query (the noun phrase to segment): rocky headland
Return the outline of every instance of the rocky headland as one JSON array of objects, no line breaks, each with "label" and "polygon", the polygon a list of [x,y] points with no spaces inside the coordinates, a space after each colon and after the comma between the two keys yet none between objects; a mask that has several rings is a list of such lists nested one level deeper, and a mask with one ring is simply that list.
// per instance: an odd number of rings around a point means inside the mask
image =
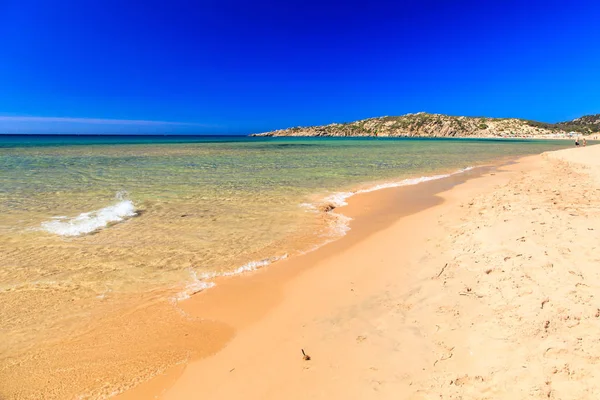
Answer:
[{"label": "rocky headland", "polygon": [[302,136],[315,137],[319,136],[332,137],[478,137],[491,138],[495,137],[514,138],[563,138],[578,135],[587,135],[600,132],[600,114],[584,116],[573,120],[554,124],[514,118],[497,118],[454,116],[421,112],[399,116],[388,116],[371,118],[347,123],[335,123],[321,126],[301,127],[296,127],[254,134],[250,136]]}]

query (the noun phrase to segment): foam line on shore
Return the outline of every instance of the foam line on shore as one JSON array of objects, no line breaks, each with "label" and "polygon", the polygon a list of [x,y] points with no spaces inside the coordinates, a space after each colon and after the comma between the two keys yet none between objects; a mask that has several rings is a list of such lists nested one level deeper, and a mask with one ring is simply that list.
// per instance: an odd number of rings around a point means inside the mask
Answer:
[{"label": "foam line on shore", "polygon": [[[357,194],[373,192],[379,190],[390,188],[413,185],[421,183],[445,178],[471,170],[475,167],[467,167],[448,174],[441,174],[416,178],[410,178],[401,180],[378,184],[368,188],[347,192],[338,192],[326,197],[320,207],[315,204],[305,203],[299,205],[313,211],[321,210],[335,218],[331,221],[329,233],[326,235],[328,239],[321,243],[299,254],[305,254],[314,251],[323,246],[346,235],[350,228],[351,218],[339,213],[334,212],[335,208],[348,204],[345,200]],[[210,280],[219,277],[229,277],[256,270],[269,265],[273,263],[287,258],[289,254],[283,254],[285,255],[272,257],[256,261],[249,262],[239,267],[232,271],[217,273],[218,272],[204,273],[199,278],[195,271],[189,271],[192,279],[182,292],[176,295],[174,299],[175,302],[185,300],[189,298],[193,295],[217,285]]]},{"label": "foam line on shore", "polygon": [[371,187],[354,191],[342,192],[337,192],[325,198],[324,202],[333,206],[334,208],[346,205],[347,204],[346,200],[352,196],[363,193],[368,193],[383,189],[406,186],[419,184],[420,183],[446,178],[454,175],[466,172],[474,168],[475,167],[466,167],[452,173],[418,177],[419,178],[409,178],[398,181],[395,181],[378,184]]},{"label": "foam line on shore", "polygon": [[191,282],[187,284],[183,291],[177,294],[173,299],[176,302],[188,299],[193,295],[204,290],[214,287],[216,284],[210,280],[212,279],[222,277],[228,277],[238,275],[245,272],[254,271],[280,260],[286,259],[289,255],[285,254],[281,256],[277,256],[255,261],[251,261],[239,267],[232,271],[203,273],[199,277],[195,270],[190,270]]}]

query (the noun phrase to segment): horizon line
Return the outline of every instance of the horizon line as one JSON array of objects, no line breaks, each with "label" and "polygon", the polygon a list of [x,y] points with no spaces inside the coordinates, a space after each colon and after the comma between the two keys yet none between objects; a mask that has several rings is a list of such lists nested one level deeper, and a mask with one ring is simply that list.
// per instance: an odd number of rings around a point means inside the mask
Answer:
[{"label": "horizon line", "polygon": [[185,126],[218,127],[218,125],[207,124],[191,122],[169,121],[151,120],[125,119],[88,118],[82,117],[55,117],[33,116],[5,116],[0,115],[0,122],[56,122],[77,123],[103,125],[132,125],[151,126],[170,125]]}]

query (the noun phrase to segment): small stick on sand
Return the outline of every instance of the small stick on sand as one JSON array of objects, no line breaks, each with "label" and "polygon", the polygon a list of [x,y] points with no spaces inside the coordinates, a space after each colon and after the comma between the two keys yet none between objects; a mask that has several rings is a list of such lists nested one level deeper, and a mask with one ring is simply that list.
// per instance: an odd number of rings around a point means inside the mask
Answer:
[{"label": "small stick on sand", "polygon": [[303,360],[307,361],[311,360],[311,357],[307,354],[305,352],[302,348],[301,351],[303,355]]},{"label": "small stick on sand", "polygon": [[448,264],[447,262],[437,275],[436,278],[439,278],[444,271],[448,265]]},{"label": "small stick on sand", "polygon": [[541,304],[541,309],[543,309],[545,304],[549,302],[549,298],[547,298],[543,300]]}]

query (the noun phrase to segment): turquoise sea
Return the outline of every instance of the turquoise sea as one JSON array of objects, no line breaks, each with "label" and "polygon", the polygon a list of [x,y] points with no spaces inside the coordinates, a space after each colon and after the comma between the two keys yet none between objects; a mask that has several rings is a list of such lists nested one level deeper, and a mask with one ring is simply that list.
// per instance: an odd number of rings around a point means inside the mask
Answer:
[{"label": "turquoise sea", "polygon": [[326,204],[339,205],[355,191],[407,184],[502,160],[571,146],[570,142],[553,140],[413,139],[368,138],[258,138],[227,136],[2,136],[0,142],[0,312],[3,319],[0,364],[26,357],[42,345],[76,329],[84,318],[100,318],[102,313],[110,313],[122,298],[155,301],[160,298],[175,302],[212,285],[213,276],[243,272],[310,249],[341,236],[348,227],[344,216],[320,211]]}]

